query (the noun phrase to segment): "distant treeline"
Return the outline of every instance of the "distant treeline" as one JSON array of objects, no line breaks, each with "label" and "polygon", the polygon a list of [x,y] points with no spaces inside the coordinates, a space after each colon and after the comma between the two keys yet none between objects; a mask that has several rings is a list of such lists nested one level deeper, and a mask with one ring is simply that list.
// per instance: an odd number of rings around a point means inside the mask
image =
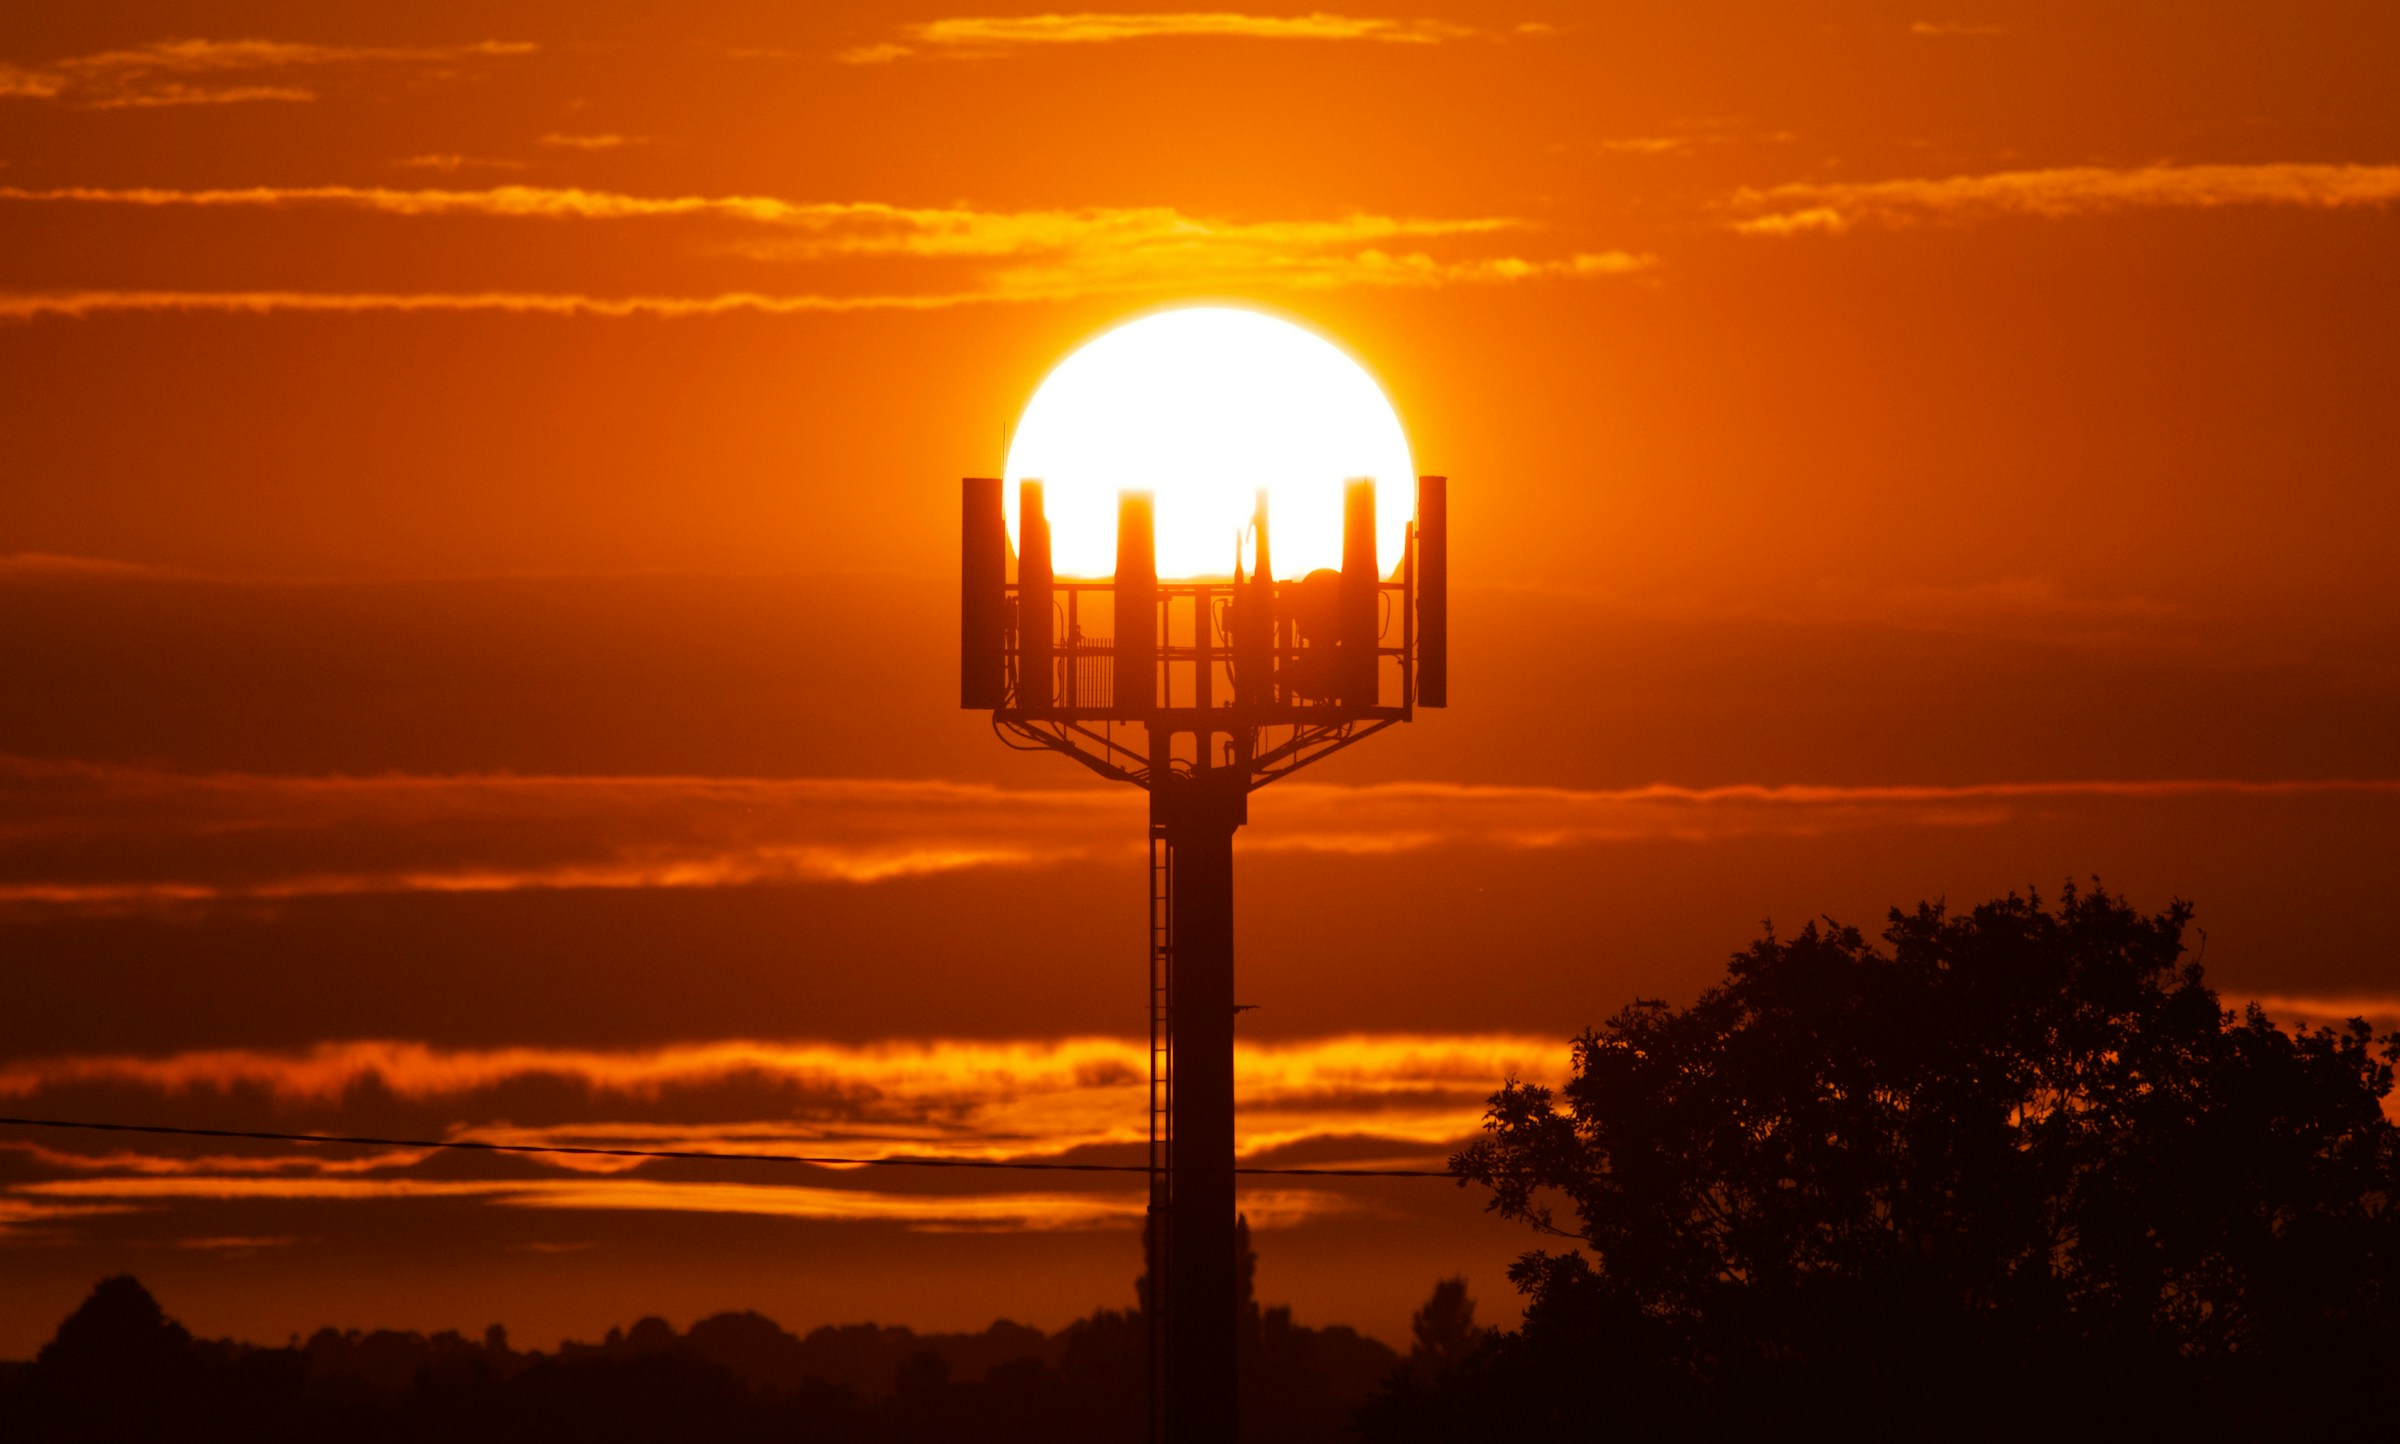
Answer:
[{"label": "distant treeline", "polygon": [[[871,1324],[819,1328],[798,1336],[756,1312],[720,1313],[681,1331],[653,1316],[593,1343],[564,1342],[554,1351],[518,1351],[498,1325],[476,1340],[456,1332],[321,1330],[304,1344],[281,1348],[193,1338],[132,1276],[104,1279],[32,1362],[0,1365],[0,1440],[40,1441],[211,1439],[384,1441],[667,1440],[951,1441],[1132,1441],[1144,1435],[1147,1329],[1138,1311],[1101,1310],[1053,1334],[1004,1320],[977,1334],[928,1334]],[[1406,1367],[1395,1351],[1346,1327],[1311,1328],[1245,1299],[1241,1315],[1245,1440],[1326,1441],[1342,1438],[1359,1404]],[[1436,1292],[1464,1300],[1455,1280]]]}]

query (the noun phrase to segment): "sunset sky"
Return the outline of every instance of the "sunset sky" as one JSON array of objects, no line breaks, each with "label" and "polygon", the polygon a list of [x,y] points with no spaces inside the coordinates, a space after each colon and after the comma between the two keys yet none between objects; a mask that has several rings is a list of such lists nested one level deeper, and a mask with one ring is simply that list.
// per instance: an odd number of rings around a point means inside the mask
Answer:
[{"label": "sunset sky", "polygon": [[[1050,366],[1109,325],[1172,302],[1253,306],[1334,338],[1384,384],[1422,469],[1452,478],[1453,704],[1259,796],[1238,843],[1242,1130],[1250,1162],[1437,1167],[1505,1076],[1559,1076],[1570,1036],[1641,994],[1686,1001],[1762,928],[2098,878],[2148,909],[2193,899],[2213,981],[2285,1018],[2400,1017],[2400,379],[2400,10],[2387,3],[1647,4],[1046,13],[929,5],[284,3],[0,9],[0,1113],[409,1136],[1134,1162],[1144,1153],[1142,799],[1002,746],[955,698],[958,478],[998,472],[1003,435]],[[194,1330],[276,1342],[322,1325],[509,1328],[520,1344],[747,1307],[787,1324],[1043,1325],[1133,1301],[1141,1180],[294,1149],[0,1130],[0,1357],[26,1357],[99,1276],[135,1272]],[[1436,1276],[1467,1273],[1489,1319],[1514,1317],[1505,1263],[1536,1241],[1445,1181],[1252,1181],[1263,1296],[1398,1341]]]}]

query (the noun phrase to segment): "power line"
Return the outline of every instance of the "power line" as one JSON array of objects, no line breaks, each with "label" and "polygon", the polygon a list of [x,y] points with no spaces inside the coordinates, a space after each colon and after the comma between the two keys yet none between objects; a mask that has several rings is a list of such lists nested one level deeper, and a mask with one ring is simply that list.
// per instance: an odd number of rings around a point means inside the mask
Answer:
[{"label": "power line", "polygon": [[[563,1145],[507,1144],[473,1140],[402,1139],[359,1135],[330,1135],[0,1116],[0,1125],[35,1128],[180,1136],[293,1143],[657,1159],[860,1166],[1097,1173],[1150,1173],[1149,1165],[1124,1164],[1015,1162],[973,1159],[904,1157],[864,1158],[752,1152],[722,1152]],[[1236,1166],[1236,1174],[1365,1178],[1454,1178],[1447,1171]]]}]

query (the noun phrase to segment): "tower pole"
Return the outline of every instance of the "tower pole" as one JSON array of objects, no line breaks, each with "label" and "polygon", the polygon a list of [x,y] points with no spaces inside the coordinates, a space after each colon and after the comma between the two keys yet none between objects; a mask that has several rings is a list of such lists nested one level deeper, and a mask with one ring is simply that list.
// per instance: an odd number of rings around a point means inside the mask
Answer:
[{"label": "tower pole", "polygon": [[[1171,1206],[1166,1233],[1166,1444],[1233,1444],[1237,1430],[1233,1044],[1234,1038],[1232,838],[1246,814],[1246,772],[1203,766],[1188,775],[1162,771],[1151,783],[1152,812],[1165,834],[1174,879],[1170,900],[1173,959],[1170,1010],[1174,1079],[1171,1102]],[[1208,738],[1203,734],[1199,756],[1208,757]]]}]

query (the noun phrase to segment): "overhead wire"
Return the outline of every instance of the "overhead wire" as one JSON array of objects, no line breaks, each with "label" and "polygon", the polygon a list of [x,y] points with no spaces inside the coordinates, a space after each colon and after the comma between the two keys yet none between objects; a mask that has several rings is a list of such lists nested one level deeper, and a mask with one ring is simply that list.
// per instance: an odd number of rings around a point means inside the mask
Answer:
[{"label": "overhead wire", "polygon": [[[0,1116],[1,1126],[309,1144],[700,1161],[802,1164],[829,1166],[890,1167],[1089,1173],[1150,1173],[1148,1164],[1063,1163],[907,1156],[849,1157],[777,1153],[625,1148],[590,1145],[514,1144],[468,1139],[437,1140],[207,1128],[203,1127]],[[1235,1166],[1235,1174],[1359,1178],[1456,1178],[1448,1171],[1248,1166]]]}]

